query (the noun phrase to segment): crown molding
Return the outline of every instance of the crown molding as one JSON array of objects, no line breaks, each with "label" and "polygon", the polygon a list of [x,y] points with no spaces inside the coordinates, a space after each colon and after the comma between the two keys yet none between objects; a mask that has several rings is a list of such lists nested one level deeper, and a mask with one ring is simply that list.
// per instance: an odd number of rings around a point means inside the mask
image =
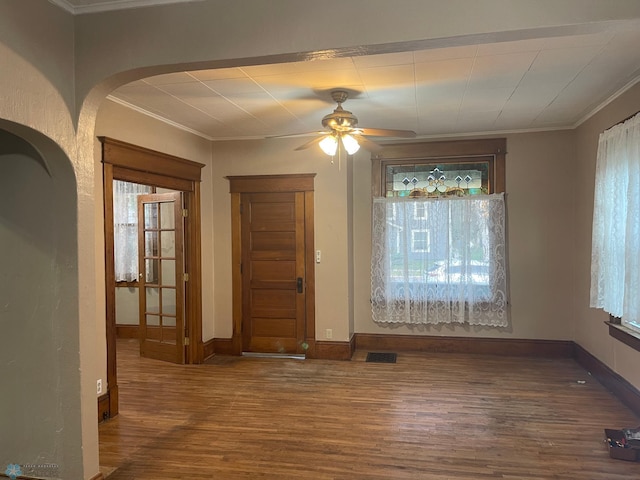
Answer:
[{"label": "crown molding", "polygon": [[200,137],[210,141],[214,141],[214,138],[195,130],[189,128],[176,122],[174,122],[162,116],[149,111],[125,101],[111,95],[108,95],[106,98],[111,101],[122,106],[130,109],[176,128]]},{"label": "crown molding", "polygon": [[605,100],[591,111],[584,116],[575,123],[572,128],[577,128],[611,103],[627,91],[640,82],[640,75],[630,81],[616,92]]},{"label": "crown molding", "polygon": [[49,0],[49,2],[57,6],[74,15],[104,12],[108,11],[147,7],[171,4],[193,2],[202,1],[204,0],[106,0],[96,3],[88,5],[74,5],[72,0]]}]

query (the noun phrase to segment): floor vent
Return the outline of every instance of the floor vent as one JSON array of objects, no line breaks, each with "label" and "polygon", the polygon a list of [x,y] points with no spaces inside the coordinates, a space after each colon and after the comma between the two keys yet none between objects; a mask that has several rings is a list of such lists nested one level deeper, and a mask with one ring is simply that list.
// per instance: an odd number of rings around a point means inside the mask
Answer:
[{"label": "floor vent", "polygon": [[366,362],[377,363],[396,363],[397,355],[396,353],[369,352],[367,355]]}]

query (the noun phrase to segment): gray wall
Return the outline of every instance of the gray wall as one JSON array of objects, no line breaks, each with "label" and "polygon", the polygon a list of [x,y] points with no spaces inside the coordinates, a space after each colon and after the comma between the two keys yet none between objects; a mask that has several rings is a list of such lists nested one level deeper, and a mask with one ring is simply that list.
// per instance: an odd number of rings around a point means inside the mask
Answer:
[{"label": "gray wall", "polygon": [[77,303],[70,301],[77,293],[77,270],[75,228],[76,220],[75,187],[71,165],[67,162],[45,161],[30,144],[0,128],[0,311],[0,329],[3,341],[0,350],[0,376],[3,392],[0,400],[0,468],[10,463],[25,464],[54,464],[59,467],[48,472],[64,478],[82,478],[80,404],[79,347]]}]

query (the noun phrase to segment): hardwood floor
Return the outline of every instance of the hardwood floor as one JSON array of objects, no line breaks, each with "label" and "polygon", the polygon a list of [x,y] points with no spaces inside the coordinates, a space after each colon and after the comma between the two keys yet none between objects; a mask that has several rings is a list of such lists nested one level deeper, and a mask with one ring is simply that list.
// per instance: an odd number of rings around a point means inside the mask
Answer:
[{"label": "hardwood floor", "polygon": [[610,459],[603,440],[603,428],[636,427],[640,420],[571,359],[541,359],[470,355],[413,353],[398,352],[397,364],[365,363],[366,352],[358,350],[351,362],[217,356],[204,366],[180,366],[138,357],[136,340],[118,340],[118,374],[120,390],[120,415],[99,426],[101,464],[115,469],[108,480],[155,479],[380,479],[526,479],[627,480],[640,477],[640,463]]}]

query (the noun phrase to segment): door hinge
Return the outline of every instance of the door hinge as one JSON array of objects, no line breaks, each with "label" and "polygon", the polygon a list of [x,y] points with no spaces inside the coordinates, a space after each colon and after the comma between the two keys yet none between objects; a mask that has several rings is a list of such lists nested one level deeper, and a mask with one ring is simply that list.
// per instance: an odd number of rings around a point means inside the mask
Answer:
[{"label": "door hinge", "polygon": [[188,346],[190,345],[190,341],[189,337],[185,337],[184,340],[184,346]]},{"label": "door hinge", "polygon": [[188,211],[187,209],[183,209],[182,212],[182,216],[183,218],[187,218],[188,216]]},{"label": "door hinge", "polygon": [[240,263],[240,274],[244,273],[243,272],[243,265],[244,264]]},{"label": "door hinge", "polygon": [[189,280],[189,273],[184,273],[183,276],[183,280],[184,282],[188,282]]}]

